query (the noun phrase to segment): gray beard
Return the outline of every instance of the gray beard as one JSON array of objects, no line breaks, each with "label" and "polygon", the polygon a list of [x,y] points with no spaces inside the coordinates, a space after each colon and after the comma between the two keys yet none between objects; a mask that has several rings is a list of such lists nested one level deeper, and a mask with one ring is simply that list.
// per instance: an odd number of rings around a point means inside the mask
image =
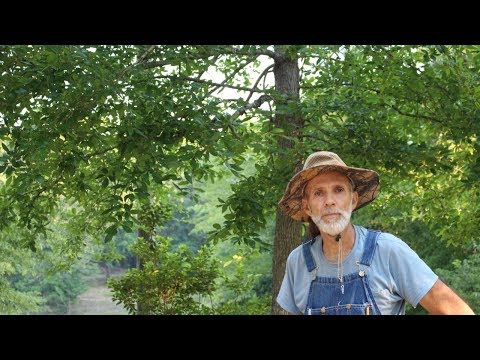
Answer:
[{"label": "gray beard", "polygon": [[[340,234],[348,225],[350,221],[352,211],[350,205],[350,211],[345,211],[337,209],[333,209],[326,211],[322,212],[319,216],[311,216],[312,220],[322,232],[326,233],[332,236]],[[341,215],[339,219],[331,222],[326,222],[322,220],[321,216],[325,215],[331,213],[340,213]]]}]

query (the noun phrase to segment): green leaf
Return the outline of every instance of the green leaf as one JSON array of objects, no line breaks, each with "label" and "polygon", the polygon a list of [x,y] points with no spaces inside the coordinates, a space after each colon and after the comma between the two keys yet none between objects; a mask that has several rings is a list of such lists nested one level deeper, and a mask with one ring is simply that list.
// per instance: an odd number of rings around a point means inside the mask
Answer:
[{"label": "green leaf", "polygon": [[10,151],[9,148],[4,144],[6,143],[2,143],[2,147],[8,155],[9,153],[10,155]]},{"label": "green leaf", "polygon": [[122,224],[122,228],[126,231],[124,232],[130,233],[134,232],[133,231],[130,227],[124,224],[123,226]]},{"label": "green leaf", "polygon": [[104,241],[107,242],[111,241],[114,235],[115,236],[117,232],[117,226],[118,225],[114,224],[110,226],[106,229],[106,235]]}]

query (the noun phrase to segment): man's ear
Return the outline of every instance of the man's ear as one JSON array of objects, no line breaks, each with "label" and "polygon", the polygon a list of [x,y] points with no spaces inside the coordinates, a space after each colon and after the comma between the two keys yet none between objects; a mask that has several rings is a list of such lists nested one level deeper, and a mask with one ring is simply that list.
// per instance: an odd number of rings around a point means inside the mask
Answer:
[{"label": "man's ear", "polygon": [[302,208],[307,215],[311,216],[311,214],[310,207],[309,207],[306,199],[302,199]]},{"label": "man's ear", "polygon": [[352,205],[352,209],[355,209],[358,203],[359,198],[358,193],[359,192],[355,191],[353,192]]}]

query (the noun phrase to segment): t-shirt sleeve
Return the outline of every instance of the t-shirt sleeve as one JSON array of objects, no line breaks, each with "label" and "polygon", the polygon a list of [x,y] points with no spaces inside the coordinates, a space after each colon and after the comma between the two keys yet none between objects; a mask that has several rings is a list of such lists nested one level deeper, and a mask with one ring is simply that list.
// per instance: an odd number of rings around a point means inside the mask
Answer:
[{"label": "t-shirt sleeve", "polygon": [[290,313],[294,314],[301,315],[302,313],[296,305],[294,295],[294,270],[292,254],[291,253],[287,259],[285,274],[276,300],[279,305],[285,310]]},{"label": "t-shirt sleeve", "polygon": [[384,234],[391,238],[385,240],[390,242],[391,245],[389,253],[389,264],[390,274],[392,275],[395,288],[395,291],[414,307],[416,307],[420,301],[432,287],[437,280],[439,278],[424,261],[403,241],[390,234]]}]

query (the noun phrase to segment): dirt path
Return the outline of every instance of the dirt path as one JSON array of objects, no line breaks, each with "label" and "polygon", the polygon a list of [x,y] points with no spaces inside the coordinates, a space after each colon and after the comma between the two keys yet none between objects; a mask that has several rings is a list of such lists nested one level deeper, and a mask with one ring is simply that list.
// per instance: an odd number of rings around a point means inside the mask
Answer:
[{"label": "dirt path", "polygon": [[[91,287],[85,292],[79,296],[76,302],[71,305],[69,315],[126,315],[129,313],[120,305],[116,305],[116,303],[112,301],[110,290],[105,283],[105,276],[97,277]],[[117,276],[120,274],[114,274]]]}]

